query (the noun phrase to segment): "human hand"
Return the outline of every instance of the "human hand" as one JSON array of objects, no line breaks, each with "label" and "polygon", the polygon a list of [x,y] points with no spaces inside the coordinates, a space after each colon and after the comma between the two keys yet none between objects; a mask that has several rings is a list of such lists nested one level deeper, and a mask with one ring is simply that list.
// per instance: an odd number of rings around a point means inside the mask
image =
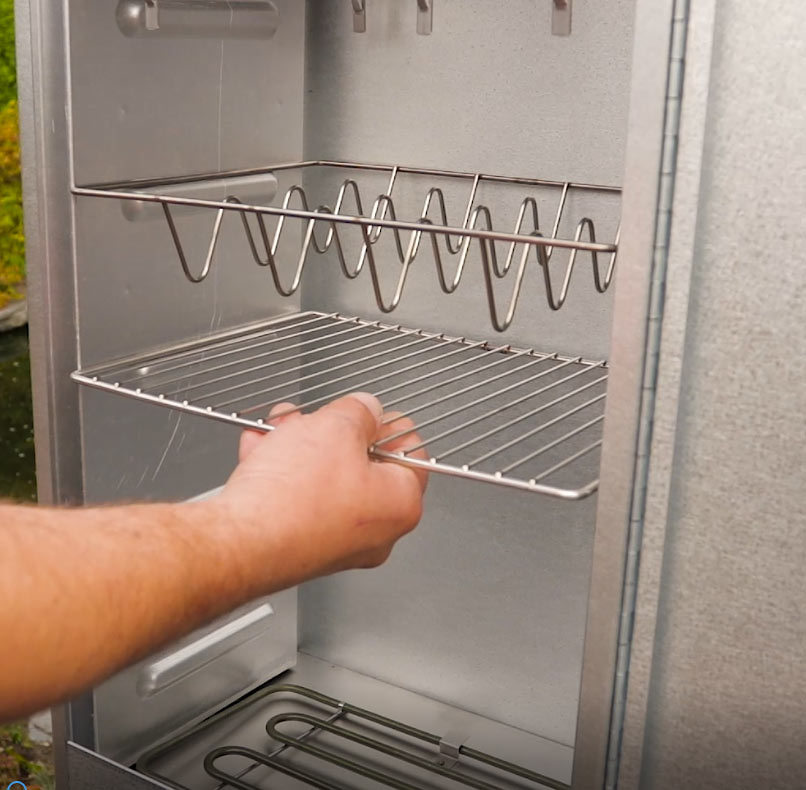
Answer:
[{"label": "human hand", "polygon": [[[357,567],[375,567],[387,559],[395,542],[415,527],[421,515],[427,472],[395,464],[371,461],[367,453],[368,447],[385,436],[415,427],[408,418],[384,415],[380,402],[370,394],[360,393],[339,399],[307,416],[298,412],[272,417],[288,410],[290,404],[275,405],[268,421],[277,427],[268,434],[245,430],[240,440],[239,463],[220,496],[236,524],[245,524],[250,548],[274,571],[273,585],[279,572],[286,587],[313,577]],[[421,441],[414,431],[385,444],[385,450],[400,451]],[[423,449],[411,453],[411,457],[425,458]]]}]

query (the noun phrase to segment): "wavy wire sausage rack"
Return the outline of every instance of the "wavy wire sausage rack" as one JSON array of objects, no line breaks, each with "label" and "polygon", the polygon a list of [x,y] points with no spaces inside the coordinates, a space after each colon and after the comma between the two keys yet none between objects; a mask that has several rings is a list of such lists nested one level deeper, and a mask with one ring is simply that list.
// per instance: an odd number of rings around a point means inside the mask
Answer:
[{"label": "wavy wire sausage rack", "polygon": [[[413,417],[430,459],[391,451],[380,441],[370,452],[377,458],[568,499],[580,499],[596,491],[607,372],[606,363],[409,328],[332,313],[305,312],[73,373],[81,384],[259,430],[272,430],[263,417],[273,403],[292,400],[302,410],[313,409],[340,395],[359,390],[373,391],[386,407]],[[167,180],[148,180],[73,188],[75,195],[119,199],[134,207],[153,206],[163,213],[183,273],[190,282],[201,283],[211,272],[224,217],[233,213],[239,219],[254,263],[267,269],[277,291],[287,297],[298,291],[313,256],[331,255],[345,279],[357,279],[367,269],[378,310],[390,314],[401,302],[415,261],[430,258],[440,290],[452,294],[476,269],[467,262],[478,252],[491,324],[500,333],[510,327],[519,303],[536,279],[550,309],[559,310],[566,301],[572,279],[586,273],[579,263],[580,252],[591,262],[588,274],[596,291],[604,293],[612,282],[617,258],[618,231],[608,244],[597,239],[595,221],[586,215],[571,223],[571,238],[559,238],[560,227],[567,227],[575,195],[619,194],[615,187],[406,167],[313,161]],[[299,169],[305,174],[344,172],[332,204],[312,207],[305,185],[295,183],[284,191],[278,205],[253,204],[227,192],[228,185]],[[180,207],[209,210],[213,219],[207,252],[201,264],[189,262],[176,213]],[[521,192],[511,231],[495,230],[492,210],[479,200],[484,187]],[[399,181],[407,175],[427,180],[415,219],[402,219]],[[448,205],[460,185],[466,185],[461,225],[448,225]],[[556,195],[548,233],[541,223],[537,189]],[[368,202],[362,176],[388,176],[384,191]],[[193,197],[188,188],[213,186],[218,199]],[[291,266],[284,251],[299,232],[299,255]],[[381,237],[392,236],[392,253],[381,255],[377,251]],[[568,251],[558,267],[558,250]]]}]

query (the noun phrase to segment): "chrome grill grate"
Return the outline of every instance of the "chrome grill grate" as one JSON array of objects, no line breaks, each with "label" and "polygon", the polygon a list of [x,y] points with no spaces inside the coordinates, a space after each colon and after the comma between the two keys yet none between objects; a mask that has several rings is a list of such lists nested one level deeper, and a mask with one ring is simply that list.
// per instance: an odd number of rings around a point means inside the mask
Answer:
[{"label": "chrome grill grate", "polygon": [[271,405],[289,400],[304,413],[358,389],[373,392],[388,409],[412,417],[430,457],[427,461],[384,449],[385,440],[370,449],[374,457],[404,464],[421,465],[433,471],[569,499],[579,499],[596,491],[607,376],[606,364],[485,341],[478,341],[339,315],[307,312],[73,373],[73,378],[85,385],[249,428],[271,431],[264,419]]}]

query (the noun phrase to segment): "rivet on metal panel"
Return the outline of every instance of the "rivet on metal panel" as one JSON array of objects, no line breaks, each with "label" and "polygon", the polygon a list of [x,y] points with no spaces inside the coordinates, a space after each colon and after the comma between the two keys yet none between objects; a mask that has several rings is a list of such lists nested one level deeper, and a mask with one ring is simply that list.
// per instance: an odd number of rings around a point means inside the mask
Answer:
[{"label": "rivet on metal panel", "polygon": [[417,33],[421,35],[431,35],[433,28],[433,0],[417,0]]},{"label": "rivet on metal panel", "polygon": [[571,32],[572,0],[553,0],[552,23],[552,34],[559,36],[569,36]]},{"label": "rivet on metal panel", "polygon": [[361,33],[366,32],[366,0],[352,0],[353,14],[353,31]]}]

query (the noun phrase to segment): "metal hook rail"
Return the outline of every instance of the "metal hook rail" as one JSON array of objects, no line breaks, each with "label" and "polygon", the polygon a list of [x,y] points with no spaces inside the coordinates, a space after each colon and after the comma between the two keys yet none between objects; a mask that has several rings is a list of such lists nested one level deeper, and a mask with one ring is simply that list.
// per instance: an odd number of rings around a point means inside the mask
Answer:
[{"label": "metal hook rail", "polygon": [[[559,229],[568,212],[569,195],[575,192],[619,193],[614,187],[419,168],[322,161],[283,164],[257,170],[210,174],[167,181],[141,181],[73,188],[78,195],[160,203],[185,277],[194,284],[204,281],[211,271],[225,214],[238,212],[254,263],[269,269],[274,286],[280,295],[291,296],[298,290],[311,254],[335,253],[341,273],[352,281],[368,267],[378,310],[388,314],[400,305],[412,266],[424,248],[430,248],[439,287],[446,295],[455,292],[469,269],[467,262],[472,249],[478,245],[491,324],[499,332],[510,327],[525,288],[530,262],[540,270],[546,301],[551,310],[559,310],[566,302],[580,251],[590,254],[593,288],[603,294],[612,282],[617,260],[618,231],[612,244],[598,242],[594,220],[586,216],[577,220],[572,239],[558,238]],[[306,189],[297,183],[286,190],[279,207],[245,204],[234,194],[217,201],[170,194],[170,186],[215,181],[225,182],[232,178],[314,167],[341,168],[364,173],[389,172],[388,188],[374,199],[368,213],[358,178],[343,179],[332,206],[323,203],[312,209]],[[528,188],[550,187],[560,193],[549,234],[541,226],[538,201],[531,193],[522,197],[512,232],[496,231],[491,208],[478,202],[479,186],[487,183]],[[216,212],[204,262],[199,270],[191,267],[171,206],[205,207]],[[427,177],[438,182],[427,189],[419,215],[413,220],[399,219],[393,190],[403,174]],[[290,276],[283,277],[277,258],[289,219],[303,220],[304,232],[299,256]],[[375,248],[385,230],[391,231],[400,268],[391,288],[385,286]],[[471,183],[461,226],[449,226],[446,185],[460,178]],[[345,229],[356,226],[360,234],[360,251],[354,263],[349,262],[345,250]],[[570,250],[564,266],[553,274],[551,265],[558,249]],[[272,232],[267,226],[265,216],[278,218]],[[511,286],[502,299],[498,293],[505,281]],[[446,263],[451,257],[457,260],[452,269]],[[317,228],[327,229],[322,239]],[[423,234],[431,243],[422,246]],[[255,219],[256,231],[250,223],[250,215]]]}]

